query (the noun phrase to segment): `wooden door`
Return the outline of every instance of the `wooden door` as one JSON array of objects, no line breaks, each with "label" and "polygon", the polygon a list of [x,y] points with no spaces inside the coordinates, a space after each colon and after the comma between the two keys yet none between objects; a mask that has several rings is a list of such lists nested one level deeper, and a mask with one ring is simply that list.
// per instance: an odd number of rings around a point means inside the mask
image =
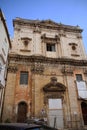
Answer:
[{"label": "wooden door", "polygon": [[84,125],[87,125],[87,104],[83,102],[81,103],[82,113],[83,117]]},{"label": "wooden door", "polygon": [[22,102],[18,104],[18,111],[17,118],[17,122],[21,122],[21,123],[25,122],[25,121],[27,117],[26,118],[27,112],[27,104],[24,102]]}]

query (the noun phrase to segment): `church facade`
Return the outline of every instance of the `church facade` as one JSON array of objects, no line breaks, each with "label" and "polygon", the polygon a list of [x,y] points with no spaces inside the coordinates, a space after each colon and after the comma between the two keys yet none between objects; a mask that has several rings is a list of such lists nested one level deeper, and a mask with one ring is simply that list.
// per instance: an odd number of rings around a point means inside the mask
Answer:
[{"label": "church facade", "polygon": [[3,115],[3,121],[8,119],[12,122],[24,122],[28,118],[33,118],[44,119],[50,126],[58,128],[79,128],[87,126],[87,60],[82,38],[82,34],[81,34],[83,30],[78,26],[74,26],[66,25],[49,20],[30,20],[17,18],[13,20],[14,32],[14,37],[12,40],[12,48],[9,54],[9,62],[7,79],[7,83],[6,87],[4,104]]}]

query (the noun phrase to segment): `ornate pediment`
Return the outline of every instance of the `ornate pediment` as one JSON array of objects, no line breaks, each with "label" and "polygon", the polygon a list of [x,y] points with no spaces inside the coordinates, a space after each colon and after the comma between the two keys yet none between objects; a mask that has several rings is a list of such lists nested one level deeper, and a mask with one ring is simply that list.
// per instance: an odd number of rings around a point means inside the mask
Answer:
[{"label": "ornate pediment", "polygon": [[51,82],[47,84],[43,87],[43,90],[46,92],[56,92],[65,91],[66,89],[66,87],[61,83],[57,82],[57,81],[56,77],[52,77],[51,80]]},{"label": "ornate pediment", "polygon": [[51,26],[58,26],[58,23],[55,22],[49,19],[45,20],[43,20],[39,23]]}]

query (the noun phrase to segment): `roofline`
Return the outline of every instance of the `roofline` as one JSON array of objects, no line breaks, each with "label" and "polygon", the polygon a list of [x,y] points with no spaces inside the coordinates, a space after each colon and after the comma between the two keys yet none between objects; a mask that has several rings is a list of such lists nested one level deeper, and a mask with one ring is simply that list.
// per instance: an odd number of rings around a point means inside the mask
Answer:
[{"label": "roofline", "polygon": [[[67,25],[60,23],[58,23],[48,19],[46,20],[35,20],[25,19],[17,17],[18,18],[13,19],[13,28],[15,24],[24,25],[24,26],[27,25],[31,25],[35,27],[40,25],[40,27],[43,26],[41,27],[45,26],[43,27],[47,26],[43,23],[48,22],[48,23],[52,22],[56,25],[54,26],[53,24],[54,30],[55,28],[61,30],[62,29],[66,31],[67,30],[72,31],[76,31],[81,33],[82,31],[83,33],[83,29],[79,28],[81,27],[77,25],[78,26]],[[49,26],[49,25],[48,24],[48,26]]]},{"label": "roofline", "polygon": [[11,44],[11,43],[8,31],[7,27],[4,16],[3,15],[1,8],[0,11],[0,16],[5,28],[7,35],[7,36],[9,43],[10,49],[12,47]]}]

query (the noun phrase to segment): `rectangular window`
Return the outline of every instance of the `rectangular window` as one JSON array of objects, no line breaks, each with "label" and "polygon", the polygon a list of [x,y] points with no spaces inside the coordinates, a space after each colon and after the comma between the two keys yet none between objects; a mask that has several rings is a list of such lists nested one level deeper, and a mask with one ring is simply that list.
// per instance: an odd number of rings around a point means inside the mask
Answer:
[{"label": "rectangular window", "polygon": [[83,79],[82,78],[82,74],[76,74],[76,81],[82,81]]},{"label": "rectangular window", "polygon": [[47,42],[46,47],[47,51],[50,51],[55,52],[55,44],[48,44]]},{"label": "rectangular window", "polygon": [[20,84],[23,85],[23,84],[26,85],[28,84],[28,72],[20,72]]}]

